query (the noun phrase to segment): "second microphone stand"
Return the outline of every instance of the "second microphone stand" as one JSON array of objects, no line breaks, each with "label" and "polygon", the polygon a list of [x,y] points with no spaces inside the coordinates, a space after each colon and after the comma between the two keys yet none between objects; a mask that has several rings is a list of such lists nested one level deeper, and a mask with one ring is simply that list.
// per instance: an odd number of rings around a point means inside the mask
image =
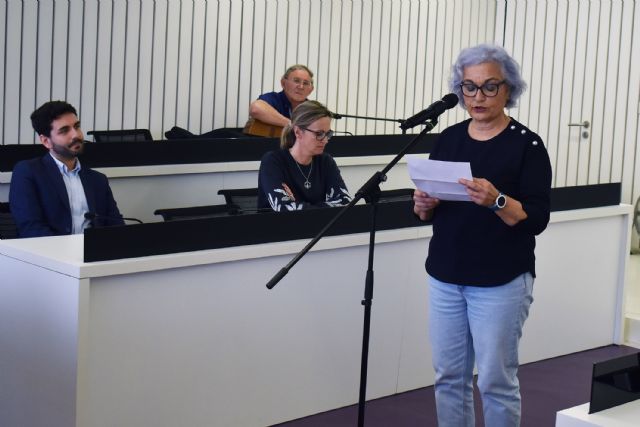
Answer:
[{"label": "second microphone stand", "polygon": [[361,302],[364,307],[363,336],[362,343],[361,363],[358,410],[358,427],[364,427],[367,376],[371,310],[373,296],[374,280],[373,262],[374,256],[377,209],[381,191],[379,185],[387,179],[386,175],[398,162],[418,141],[422,137],[437,125],[437,119],[426,121],[426,127],[400,151],[383,170],[375,173],[356,193],[353,199],[339,211],[315,237],[284,267],[277,272],[266,285],[268,289],[272,289],[288,272],[327,232],[342,216],[360,200],[364,198],[372,207],[368,260],[365,284],[364,298]]},{"label": "second microphone stand", "polygon": [[[402,125],[405,123],[405,119],[396,119],[382,118],[362,116],[353,115],[349,115],[336,113],[332,113],[332,118],[337,119],[348,118],[352,118],[368,120],[383,121],[387,121],[396,122]],[[406,130],[401,125],[402,133],[406,135]]]}]

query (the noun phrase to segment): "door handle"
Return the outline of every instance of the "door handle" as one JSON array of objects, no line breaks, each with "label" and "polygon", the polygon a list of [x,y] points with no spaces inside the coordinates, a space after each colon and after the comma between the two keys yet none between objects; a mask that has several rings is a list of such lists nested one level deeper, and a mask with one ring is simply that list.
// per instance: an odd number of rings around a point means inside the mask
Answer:
[{"label": "door handle", "polygon": [[569,123],[568,126],[573,127],[583,127],[587,130],[590,126],[590,122],[587,120],[586,120],[581,123]]}]

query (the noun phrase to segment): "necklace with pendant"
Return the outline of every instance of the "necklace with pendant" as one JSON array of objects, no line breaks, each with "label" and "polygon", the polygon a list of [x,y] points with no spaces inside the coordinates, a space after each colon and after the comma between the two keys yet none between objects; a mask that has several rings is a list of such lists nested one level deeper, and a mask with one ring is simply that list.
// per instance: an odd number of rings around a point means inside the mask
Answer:
[{"label": "necklace with pendant", "polygon": [[301,168],[298,162],[294,159],[294,161],[298,169],[303,177],[305,178],[304,187],[308,190],[311,188],[311,184],[309,180],[310,176],[311,176],[313,164],[313,159],[310,165],[310,167],[308,175],[306,175],[303,173]]}]

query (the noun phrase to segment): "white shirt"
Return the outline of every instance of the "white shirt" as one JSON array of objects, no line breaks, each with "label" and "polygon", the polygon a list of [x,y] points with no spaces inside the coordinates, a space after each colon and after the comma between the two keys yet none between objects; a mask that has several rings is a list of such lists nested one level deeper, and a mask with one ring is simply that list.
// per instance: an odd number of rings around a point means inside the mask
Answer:
[{"label": "white shirt", "polygon": [[89,211],[86,197],[79,173],[81,169],[80,161],[76,158],[76,164],[73,170],[69,170],[66,165],[51,155],[58,167],[60,171],[67,191],[71,213],[72,225],[72,234],[81,234],[89,224],[91,220],[85,219],[84,214]]}]

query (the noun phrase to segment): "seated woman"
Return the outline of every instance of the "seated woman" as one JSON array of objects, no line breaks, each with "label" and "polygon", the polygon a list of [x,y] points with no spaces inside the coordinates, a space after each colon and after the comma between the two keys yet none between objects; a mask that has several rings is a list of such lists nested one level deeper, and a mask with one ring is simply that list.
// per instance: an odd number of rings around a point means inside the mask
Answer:
[{"label": "seated woman", "polygon": [[261,160],[258,185],[259,189],[258,208],[270,208],[275,211],[308,209],[313,207],[336,206],[348,203],[351,199],[334,159],[323,150],[333,134],[331,128],[331,112],[317,101],[306,101],[298,106],[293,112],[290,123],[284,129],[280,142],[281,149],[266,153]]}]

